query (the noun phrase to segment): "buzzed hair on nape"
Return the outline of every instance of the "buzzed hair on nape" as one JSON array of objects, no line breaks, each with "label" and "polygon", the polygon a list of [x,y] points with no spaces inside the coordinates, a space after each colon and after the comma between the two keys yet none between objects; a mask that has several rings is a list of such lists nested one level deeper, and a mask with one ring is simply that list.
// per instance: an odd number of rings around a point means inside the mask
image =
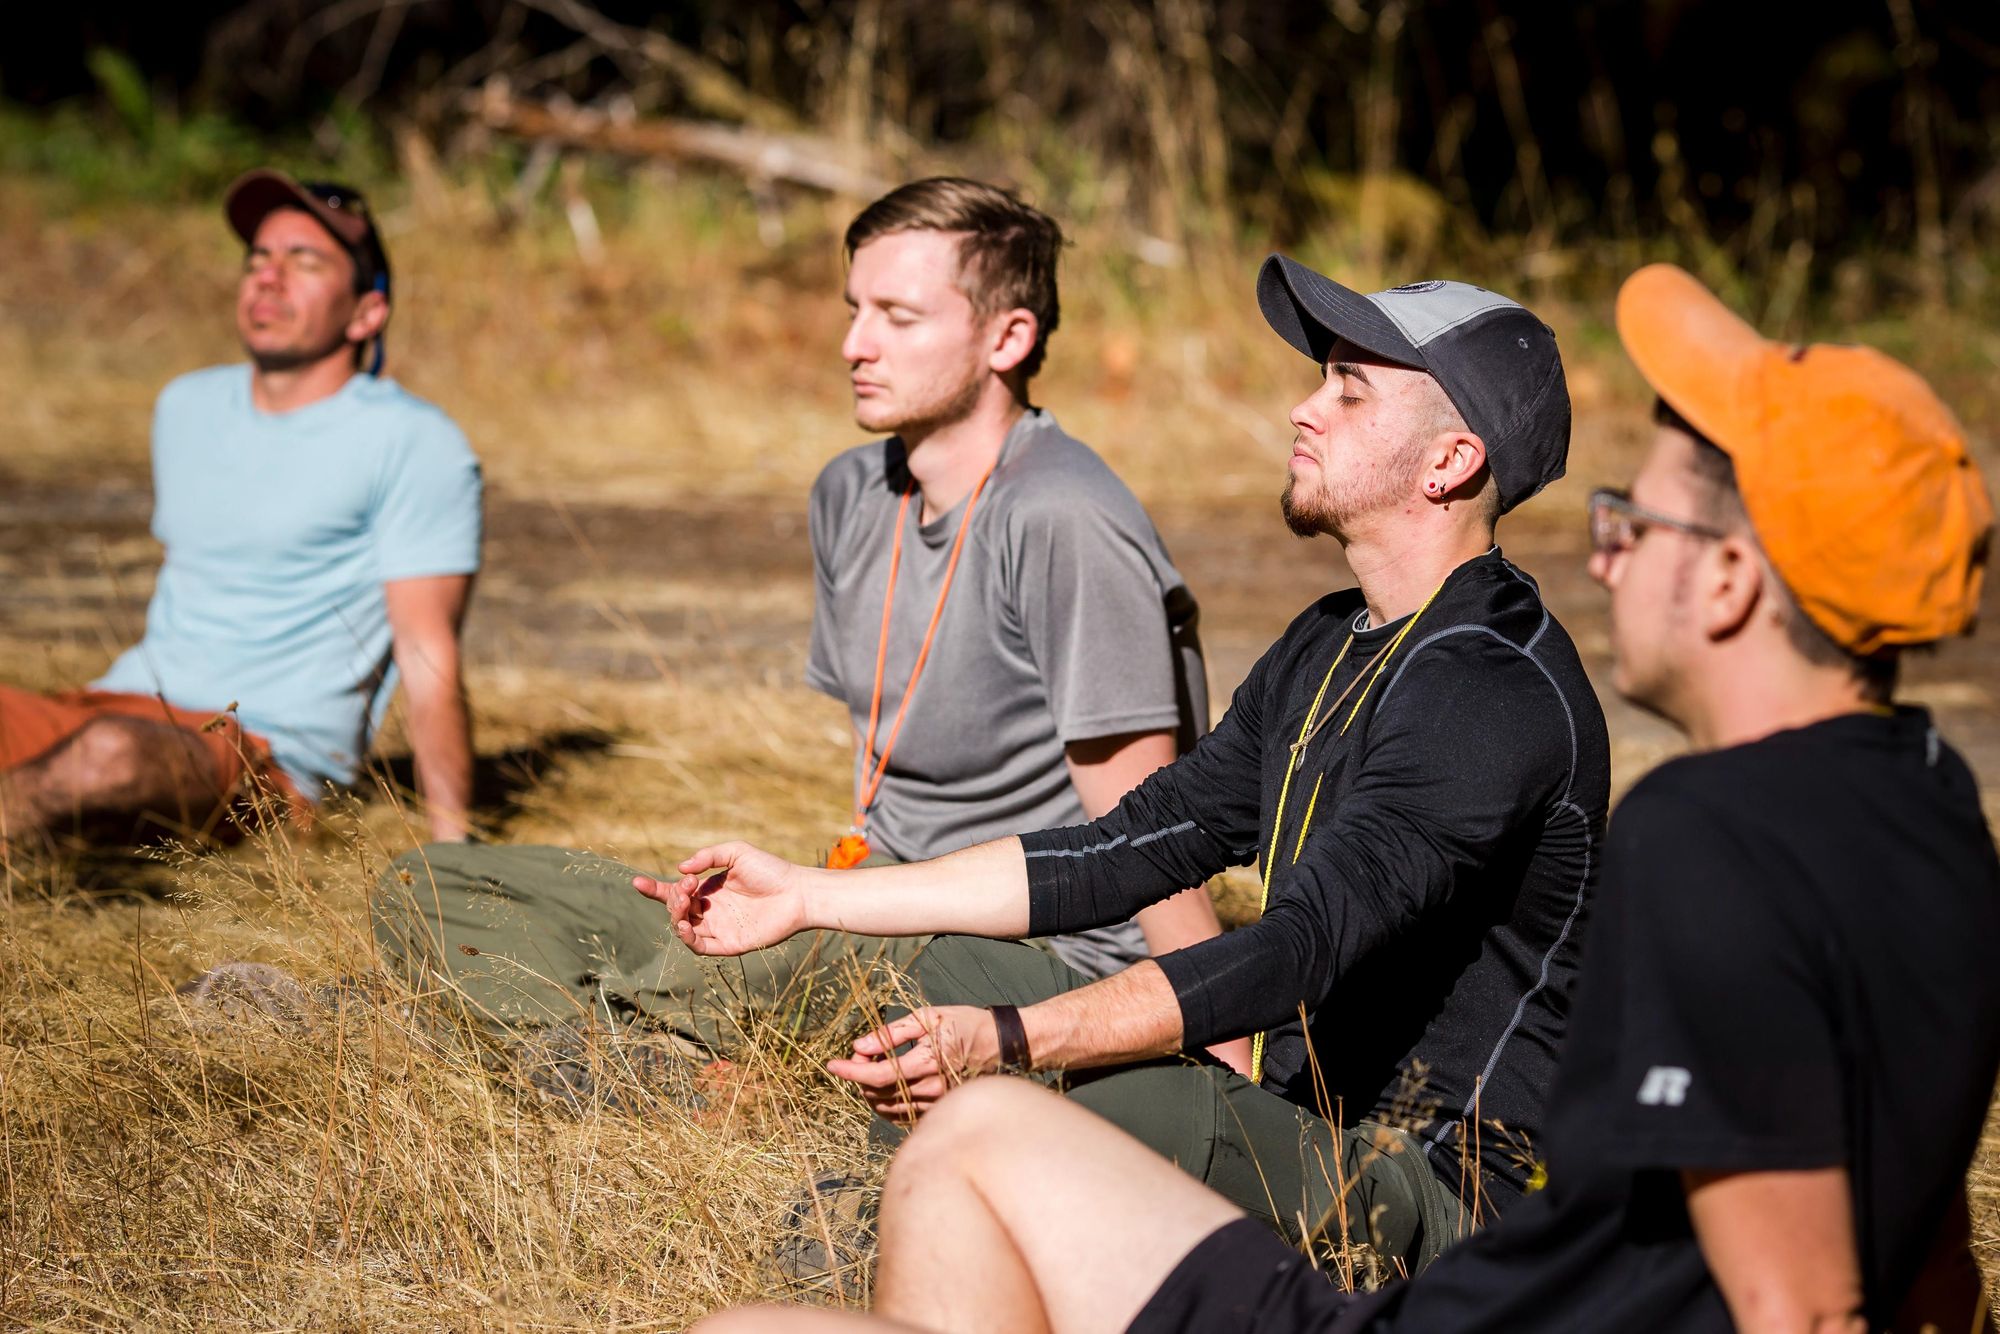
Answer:
[{"label": "buzzed hair on nape", "polygon": [[[1418,451],[1437,435],[1447,433],[1474,434],[1461,411],[1434,375],[1426,374],[1423,378],[1430,401],[1429,421],[1412,434],[1413,453]],[[1496,524],[1501,512],[1499,489],[1489,463],[1480,489],[1472,498],[1473,502],[1481,506],[1484,519],[1489,525]]]},{"label": "buzzed hair on nape", "polygon": [[[1845,668],[1861,683],[1868,698],[1886,704],[1893,695],[1898,679],[1900,660],[1897,649],[1863,657],[1849,652],[1812,621],[1773,566],[1770,571],[1779,591],[1788,643],[1806,660],[1818,666]],[[1694,445],[1689,467],[1705,490],[1704,521],[1724,531],[1755,534],[1739,486],[1732,458],[1662,398],[1655,398],[1654,421],[1688,436]]]},{"label": "buzzed hair on nape", "polygon": [[966,178],[934,177],[907,183],[870,204],[849,224],[844,240],[847,260],[869,242],[898,232],[927,231],[961,234],[959,287],[981,318],[1019,307],[1037,318],[1037,341],[1018,367],[1025,381],[1041,369],[1048,339],[1059,323],[1057,268],[1065,237],[1056,221],[1003,188]]}]

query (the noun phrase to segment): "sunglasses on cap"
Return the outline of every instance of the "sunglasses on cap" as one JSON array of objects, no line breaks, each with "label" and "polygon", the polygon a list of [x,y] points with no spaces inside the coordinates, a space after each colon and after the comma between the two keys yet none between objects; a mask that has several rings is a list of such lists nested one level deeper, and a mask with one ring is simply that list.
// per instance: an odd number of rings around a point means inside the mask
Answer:
[{"label": "sunglasses on cap", "polygon": [[348,186],[332,182],[318,181],[299,182],[299,187],[327,207],[361,219],[372,228],[372,221],[366,200],[359,192]]}]

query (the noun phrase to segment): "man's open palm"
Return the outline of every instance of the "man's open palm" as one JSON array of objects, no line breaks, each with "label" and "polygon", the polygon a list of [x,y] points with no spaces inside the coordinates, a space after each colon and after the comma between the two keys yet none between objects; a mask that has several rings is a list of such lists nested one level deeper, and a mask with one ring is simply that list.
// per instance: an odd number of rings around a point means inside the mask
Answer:
[{"label": "man's open palm", "polygon": [[701,849],[679,865],[683,877],[676,882],[643,876],[634,877],[633,886],[641,893],[666,905],[681,940],[697,953],[705,955],[738,955],[782,942],[805,927],[805,917],[799,867],[747,844],[731,843]]}]

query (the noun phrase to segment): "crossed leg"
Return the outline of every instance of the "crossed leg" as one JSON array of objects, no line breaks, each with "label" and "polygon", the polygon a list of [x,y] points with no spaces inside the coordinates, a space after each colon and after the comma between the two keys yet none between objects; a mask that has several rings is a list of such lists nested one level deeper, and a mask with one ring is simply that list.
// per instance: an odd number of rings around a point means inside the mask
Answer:
[{"label": "crossed leg", "polygon": [[898,1153],[884,1189],[876,1309],[881,1320],[840,1313],[773,1307],[728,1312],[699,1327],[706,1334],[911,1328],[951,1333],[999,1328],[1067,1334],[1114,1334],[1125,1329],[1180,1261],[1208,1235],[1243,1215],[1235,1207],[1099,1117],[1028,1081],[986,1077],[955,1091],[928,1114]]},{"label": "crossed leg", "polygon": [[107,714],[92,718],[68,738],[37,759],[0,774],[0,838],[46,831],[62,823],[149,815],[190,828],[198,827],[215,809],[225,794],[203,740],[187,728],[126,715]]}]

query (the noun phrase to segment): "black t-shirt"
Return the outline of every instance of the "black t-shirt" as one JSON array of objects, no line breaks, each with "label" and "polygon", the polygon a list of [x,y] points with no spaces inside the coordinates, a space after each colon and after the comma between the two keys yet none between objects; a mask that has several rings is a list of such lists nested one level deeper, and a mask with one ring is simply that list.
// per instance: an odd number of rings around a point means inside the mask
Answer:
[{"label": "black t-shirt", "polygon": [[1662,766],[1634,788],[1610,823],[1603,883],[1549,1122],[1548,1186],[1444,1257],[1420,1278],[1338,1321],[1338,1329],[1728,1331],[1732,1324],[1691,1232],[1679,1171],[1849,1168],[1868,1319],[1877,1328],[1893,1317],[1928,1255],[1976,1146],[2000,1064],[2000,974],[1991,957],[2000,935],[2000,867],[1970,771],[1921,711],[1848,716]]},{"label": "black t-shirt", "polygon": [[[1329,595],[1301,614],[1252,669],[1217,728],[1180,761],[1153,774],[1096,824],[1024,836],[1034,935],[1114,921],[1233,865],[1271,856],[1276,806],[1285,798],[1268,907],[1259,922],[1159,959],[1180,1003],[1187,1050],[1266,1029],[1265,1086],[1326,1115],[1387,1117],[1417,1133],[1438,1176],[1490,1210],[1516,1198],[1537,1147],[1583,934],[1608,795],[1608,747],[1602,713],[1570,641],[1529,578],[1495,551],[1458,566],[1419,617],[1368,629],[1358,589]],[[1332,722],[1313,737],[1285,792],[1291,751],[1317,696]],[[1476,1139],[1482,1172],[1468,1171],[1459,1154]]]}]

